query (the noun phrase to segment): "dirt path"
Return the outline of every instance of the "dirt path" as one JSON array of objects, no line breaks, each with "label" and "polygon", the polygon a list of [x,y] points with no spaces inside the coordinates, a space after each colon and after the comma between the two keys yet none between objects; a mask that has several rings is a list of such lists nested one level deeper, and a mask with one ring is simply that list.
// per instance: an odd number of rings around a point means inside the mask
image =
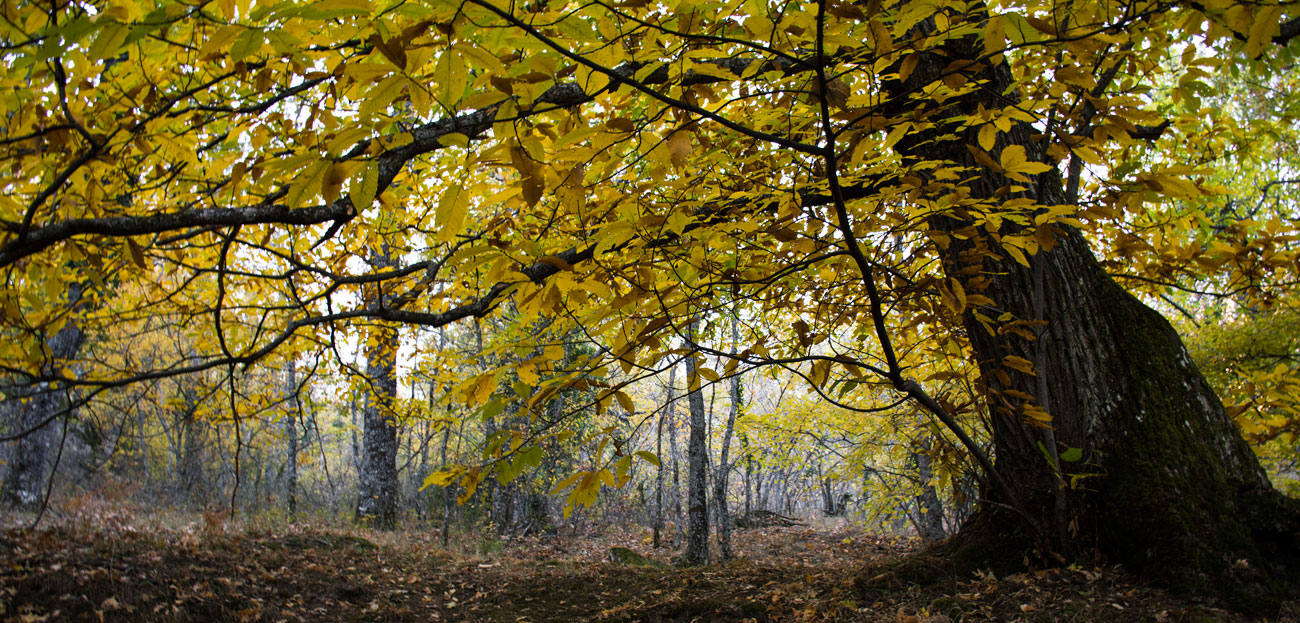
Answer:
[{"label": "dirt path", "polygon": [[884,578],[865,582],[864,562],[899,553],[899,546],[867,538],[851,530],[830,531],[786,528],[740,532],[741,561],[694,570],[604,562],[611,545],[631,548],[663,561],[666,549],[656,557],[637,535],[538,540],[510,543],[490,556],[452,555],[433,546],[423,534],[381,535],[304,530],[281,534],[196,535],[185,531],[10,531],[0,536],[0,621],[294,621],[643,622],[887,621],[891,623],[937,623],[949,621],[1237,621],[1226,613],[1184,603],[1139,586],[1116,571],[1057,570],[1004,578],[981,577],[921,589]]}]

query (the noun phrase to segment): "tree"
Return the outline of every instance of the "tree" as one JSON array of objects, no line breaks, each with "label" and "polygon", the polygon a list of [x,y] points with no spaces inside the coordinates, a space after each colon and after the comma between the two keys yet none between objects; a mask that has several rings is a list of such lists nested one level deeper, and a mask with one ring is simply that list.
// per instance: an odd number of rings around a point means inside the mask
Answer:
[{"label": "tree", "polygon": [[[1144,241],[1185,227],[1220,189],[1200,175],[1215,164],[1213,143],[1195,162],[1179,158],[1202,118],[1232,114],[1198,105],[1206,64],[1271,81],[1284,73],[1299,26],[1292,5],[1221,2],[1187,6],[1125,2],[1013,2],[994,7],[936,2],[660,4],[406,3],[388,7],[338,0],[302,5],[225,2],[197,7],[127,1],[109,6],[27,5],[5,25],[8,129],[0,153],[15,175],[2,203],[3,241],[5,365],[37,383],[59,380],[27,356],[62,318],[39,296],[69,282],[181,283],[121,306],[132,311],[201,308],[219,339],[192,361],[121,370],[89,359],[79,384],[92,389],[258,362],[297,335],[315,333],[323,344],[369,320],[439,326],[490,314],[507,300],[523,324],[544,316],[581,329],[605,350],[529,382],[514,396],[530,409],[611,369],[655,371],[682,354],[669,345],[730,291],[766,323],[746,330],[739,352],[704,349],[738,367],[787,367],[829,402],[878,400],[858,409],[881,413],[905,398],[926,411],[981,465],[989,500],[952,545],[955,560],[973,566],[991,557],[1069,559],[1091,547],[1182,590],[1218,593],[1244,607],[1268,608],[1293,591],[1278,566],[1296,551],[1296,504],[1276,494],[1167,321],[1114,281],[1096,257],[1187,267],[1186,271],[1124,281],[1141,295],[1155,294],[1257,255],[1257,270],[1295,271],[1293,242],[1238,220],[1241,246],[1185,245],[1186,255]],[[959,405],[932,389],[943,376],[911,377],[934,358],[965,355],[977,362],[982,405]],[[456,398],[473,410],[513,397],[496,383],[497,373],[538,364],[514,362],[457,383]],[[354,261],[382,235],[373,218],[417,241],[380,267]],[[984,408],[995,449],[990,457],[967,430]],[[628,400],[619,387],[600,387],[595,406]],[[460,471],[468,491],[496,466]],[[1175,225],[1154,228],[1149,215],[1179,212]],[[84,312],[78,325],[97,332],[107,320]],[[697,395],[700,379],[722,375],[701,365],[690,382]],[[370,363],[372,376],[388,384],[394,369]],[[603,467],[587,473],[585,493],[598,489]]]},{"label": "tree", "polygon": [[[1295,549],[1296,504],[1272,491],[1255,457],[1196,368],[1167,320],[1116,285],[1099,267],[1077,227],[1064,223],[1035,230],[1040,249],[1029,259],[1009,251],[1006,240],[1026,233],[1027,223],[1009,218],[991,227],[965,210],[929,217],[931,230],[952,235],[940,257],[954,286],[993,302],[1003,318],[992,322],[977,308],[966,309],[962,318],[991,403],[998,476],[1006,483],[992,495],[1025,515],[1021,528],[1008,530],[1006,512],[987,505],[965,532],[989,531],[996,543],[1010,535],[1031,533],[1061,555],[1072,556],[1082,543],[1097,542],[1101,550],[1184,591],[1221,592],[1242,607],[1280,599],[1295,587],[1281,588],[1281,564]],[[945,106],[947,116],[930,129],[901,138],[898,152],[917,166],[936,161],[983,172],[975,182],[960,186],[969,200],[1028,200],[1035,205],[1069,205],[1072,199],[1053,168],[1030,180],[1020,173],[1049,158],[1028,124],[1016,124],[994,139],[991,153],[978,150],[980,128],[968,128],[957,116],[978,114],[990,93],[1013,93],[1011,69],[995,59],[984,64],[984,43],[972,37],[953,40],[922,57],[910,77],[895,82],[887,96],[896,97],[941,80],[948,64],[965,62],[971,70],[960,79],[980,86]],[[1087,487],[1063,486],[1067,461],[1094,466],[1105,474]],[[1005,329],[1026,321],[1038,325],[1035,334]],[[1248,561],[1250,573],[1237,573],[1229,561]],[[964,238],[959,232],[976,225],[985,232]],[[980,548],[990,545],[978,537],[962,542]],[[895,373],[895,386],[907,392],[907,381]],[[1051,414],[1050,426],[1042,426],[1041,414]],[[999,162],[983,161],[1000,151]]]},{"label": "tree", "polygon": [[[737,374],[731,377],[729,385],[729,409],[716,472],[714,479],[714,495],[717,512],[717,530],[720,556],[722,560],[729,560],[733,557],[730,538],[732,521],[728,510],[727,501],[728,480],[731,469],[729,453],[735,425],[742,405],[741,376]],[[734,350],[739,346],[738,317],[738,309],[729,317],[731,345]]]},{"label": "tree", "polygon": [[298,419],[301,407],[296,370],[296,362],[292,357],[284,362],[284,390],[286,401],[286,411],[283,424],[288,440],[288,457],[286,461],[286,496],[289,515],[291,520],[296,519],[298,491],[299,433],[300,423]]},{"label": "tree", "polygon": [[[29,388],[22,388],[3,398],[0,407],[8,417],[11,433],[17,439],[7,462],[9,467],[3,492],[4,504],[28,509],[43,508],[47,495],[47,471],[52,460],[57,467],[57,459],[51,456],[51,451],[57,448],[58,454],[62,453],[63,443],[55,434],[55,422],[70,420],[73,400],[69,399],[66,385],[53,381],[46,381]],[[65,374],[60,362],[72,358],[81,345],[83,334],[76,322],[65,320],[65,324],[49,337],[46,346],[51,360],[43,365],[42,376],[59,377]],[[68,288],[68,306],[76,305],[81,297],[81,286],[74,284]],[[63,429],[65,439],[67,428],[66,423]]]},{"label": "tree", "polygon": [[[397,474],[397,424],[393,408],[397,393],[396,367],[397,363],[398,335],[396,328],[380,322],[367,338],[365,351],[366,357],[366,373],[363,381],[366,397],[363,413],[363,452],[358,477],[360,482],[356,510],[357,519],[366,521],[381,529],[394,528],[398,519],[400,486]],[[385,267],[392,266],[391,249],[385,248],[374,255],[376,266]],[[380,290],[372,293],[381,308],[387,295]]]},{"label": "tree", "polygon": [[[709,528],[707,490],[707,474],[708,460],[706,442],[707,436],[706,429],[707,425],[703,395],[701,389],[702,379],[696,359],[697,353],[691,352],[685,359],[688,389],[687,397],[689,416],[689,439],[687,447],[688,464],[686,520],[687,524],[687,545],[682,557],[687,565],[707,564],[709,560]],[[688,327],[686,335],[687,343],[693,343],[695,332]]]}]

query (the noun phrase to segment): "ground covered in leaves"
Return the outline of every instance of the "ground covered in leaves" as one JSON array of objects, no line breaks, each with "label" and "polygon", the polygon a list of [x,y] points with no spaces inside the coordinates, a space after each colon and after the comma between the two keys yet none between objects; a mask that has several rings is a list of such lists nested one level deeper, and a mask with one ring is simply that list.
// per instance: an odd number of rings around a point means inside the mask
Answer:
[{"label": "ground covered in leaves", "polygon": [[[735,532],[738,559],[730,563],[690,569],[668,567],[671,549],[654,550],[645,531],[501,541],[493,539],[443,549],[435,535],[412,530],[393,534],[296,526],[276,530],[235,528],[211,521],[144,530],[103,521],[92,527],[73,523],[37,530],[11,528],[0,534],[0,621],[299,621],[642,622],[853,621],[901,623],[979,622],[1237,622],[1243,619],[1211,607],[1181,600],[1145,586],[1115,568],[1063,568],[997,578],[988,573],[919,587],[889,576],[888,561],[909,553],[907,543],[874,538],[851,525],[760,528]],[[610,547],[628,548],[664,566],[611,563]]]}]

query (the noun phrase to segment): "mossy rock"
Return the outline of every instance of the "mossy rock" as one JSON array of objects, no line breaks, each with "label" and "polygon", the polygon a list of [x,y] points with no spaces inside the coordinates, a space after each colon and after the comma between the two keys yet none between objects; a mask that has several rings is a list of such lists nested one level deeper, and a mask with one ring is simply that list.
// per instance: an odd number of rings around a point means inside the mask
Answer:
[{"label": "mossy rock", "polygon": [[379,548],[376,544],[369,540],[362,537],[351,535],[341,535],[336,538],[338,544],[343,545],[350,545],[359,549],[372,550],[378,550]]},{"label": "mossy rock", "polygon": [[643,566],[661,568],[665,566],[657,561],[647,558],[636,552],[628,548],[620,547],[610,547],[609,560],[616,564],[624,564],[636,566]]}]

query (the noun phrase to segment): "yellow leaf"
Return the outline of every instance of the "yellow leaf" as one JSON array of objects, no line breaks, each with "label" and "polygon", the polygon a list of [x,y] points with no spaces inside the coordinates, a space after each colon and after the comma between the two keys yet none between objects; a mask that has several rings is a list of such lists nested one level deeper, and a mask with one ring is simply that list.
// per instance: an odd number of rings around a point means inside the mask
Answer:
[{"label": "yellow leaf", "polygon": [[1039,422],[1047,423],[1052,421],[1053,418],[1044,410],[1040,407],[1034,405],[1026,404],[1022,406],[1022,410],[1025,415]]},{"label": "yellow leaf", "polygon": [[1000,159],[1001,166],[1006,170],[1011,171],[1024,164],[1027,160],[1024,147],[1020,145],[1010,145],[1003,149]]},{"label": "yellow leaf", "polygon": [[497,373],[494,371],[482,374],[469,381],[464,387],[462,391],[462,396],[467,406],[476,407],[487,402],[492,393],[497,388]]},{"label": "yellow leaf", "polygon": [[340,192],[343,184],[348,178],[347,166],[343,163],[332,163],[328,167],[322,177],[321,186],[321,195],[325,203],[329,204],[338,198]]},{"label": "yellow leaf", "polygon": [[312,198],[320,187],[320,179],[328,165],[327,161],[317,160],[299,172],[298,177],[291,183],[284,201],[291,207],[302,207]]},{"label": "yellow leaf", "polygon": [[369,131],[365,128],[361,127],[350,127],[340,132],[333,138],[329,142],[326,147],[327,153],[331,156],[338,156],[358,143],[369,135]]},{"label": "yellow leaf", "polygon": [[439,143],[444,146],[455,146],[463,148],[467,147],[469,143],[469,137],[461,133],[449,133],[439,138]]},{"label": "yellow leaf", "polygon": [[968,150],[979,164],[989,169],[999,173],[1003,172],[1003,168],[994,160],[989,153],[973,145],[966,145]]},{"label": "yellow leaf", "polygon": [[1022,250],[1014,246],[1007,244],[1002,245],[1002,247],[1016,262],[1026,267],[1030,266],[1028,261]]},{"label": "yellow leaf", "polygon": [[919,52],[905,55],[900,65],[900,68],[898,73],[900,81],[906,81],[918,65],[921,55]]},{"label": "yellow leaf", "polygon": [[1028,181],[1024,174],[1037,174],[1050,170],[1050,166],[1040,162],[1028,162],[1024,147],[1020,145],[1010,145],[1003,149],[1001,156],[1001,165],[1007,176],[1020,181]]},{"label": "yellow leaf", "polygon": [[437,486],[444,487],[449,485],[465,473],[466,468],[462,466],[449,466],[448,468],[442,469],[434,472],[425,478],[420,488],[421,491],[430,486]]},{"label": "yellow leaf", "polygon": [[453,46],[440,54],[435,64],[434,73],[434,82],[440,89],[436,92],[438,100],[448,107],[453,107],[456,102],[461,99],[467,86],[468,70],[467,64],[459,50]]},{"label": "yellow leaf", "polygon": [[371,36],[369,40],[375,50],[379,51],[381,55],[395,66],[399,70],[405,70],[407,65],[407,58],[405,49],[401,40],[396,38],[385,41],[378,32]]},{"label": "yellow leaf", "polygon": [[371,14],[372,8],[370,0],[322,0],[322,1],[310,3],[311,8],[319,12],[327,14],[333,17],[340,17],[350,15],[360,16]]},{"label": "yellow leaf", "polygon": [[1245,53],[1252,58],[1258,57],[1263,51],[1265,46],[1271,44],[1272,35],[1280,28],[1280,18],[1283,12],[1283,7],[1278,4],[1257,9],[1255,15],[1245,47]]},{"label": "yellow leaf", "polygon": [[207,40],[198,52],[198,57],[202,59],[220,56],[221,52],[225,49],[226,44],[232,40],[238,35],[244,31],[244,27],[237,25],[228,25],[219,29],[210,37]]},{"label": "yellow leaf", "polygon": [[890,149],[903,137],[912,126],[911,122],[902,122],[892,128],[886,137],[883,145],[883,149]]},{"label": "yellow leaf", "polygon": [[872,43],[877,55],[885,55],[893,52],[893,37],[889,30],[879,18],[872,18],[869,24]]},{"label": "yellow leaf", "polygon": [[119,50],[129,34],[131,29],[126,25],[115,21],[108,21],[100,30],[93,43],[87,52],[87,56],[93,59],[104,59],[117,56]]},{"label": "yellow leaf", "polygon": [[373,203],[376,197],[378,189],[378,162],[370,161],[364,165],[359,175],[352,177],[350,187],[350,195],[354,208],[359,211],[369,208]]},{"label": "yellow leaf", "polygon": [[983,53],[987,56],[995,55],[1005,50],[1007,41],[1006,40],[1004,20],[999,16],[994,16],[989,19],[985,27],[983,34]]},{"label": "yellow leaf", "polygon": [[1034,367],[1032,362],[1024,358],[1012,355],[1004,356],[1003,363],[1004,366],[1017,370],[1026,374],[1034,375]]},{"label": "yellow leaf", "polygon": [[437,238],[441,242],[447,242],[451,240],[463,230],[469,206],[469,191],[458,185],[453,184],[443,191],[439,201],[435,217],[435,223],[438,228]]},{"label": "yellow leaf", "polygon": [[536,365],[531,364],[517,366],[516,371],[522,382],[530,386],[535,387],[539,380],[539,376],[536,370]]},{"label": "yellow leaf", "polygon": [[629,414],[635,413],[635,406],[630,396],[622,391],[617,391],[613,394],[624,411]]},{"label": "yellow leaf", "polygon": [[660,459],[654,454],[644,450],[634,452],[635,456],[637,456],[657,467],[661,465]]},{"label": "yellow leaf", "polygon": [[667,139],[667,147],[669,151],[671,162],[674,167],[679,169],[683,166],[693,150],[692,142],[689,133],[683,130],[679,130],[672,133]]},{"label": "yellow leaf", "polygon": [[996,125],[992,124],[986,124],[980,128],[978,136],[978,141],[981,148],[986,151],[990,151],[994,148],[998,131]]},{"label": "yellow leaf", "polygon": [[45,298],[47,303],[55,304],[62,298],[64,290],[63,282],[57,271],[47,275],[44,282]]},{"label": "yellow leaf", "polygon": [[830,368],[832,361],[822,359],[814,362],[811,370],[810,379],[815,387],[822,388],[828,380]]},{"label": "yellow leaf", "polygon": [[550,495],[554,495],[571,486],[580,479],[588,475],[588,472],[579,472],[565,478],[554,487],[552,489],[549,493]]},{"label": "yellow leaf", "polygon": [[407,79],[401,75],[391,75],[366,92],[363,102],[358,111],[362,116],[367,116],[381,113],[387,110],[391,104],[404,90],[407,84]]},{"label": "yellow leaf", "polygon": [[231,61],[238,62],[258,54],[261,50],[265,42],[265,39],[262,32],[257,29],[249,28],[239,35],[232,44],[229,53]]},{"label": "yellow leaf", "polygon": [[137,267],[142,269],[145,268],[145,259],[143,250],[132,238],[127,238],[126,240],[129,253],[131,260]]}]

